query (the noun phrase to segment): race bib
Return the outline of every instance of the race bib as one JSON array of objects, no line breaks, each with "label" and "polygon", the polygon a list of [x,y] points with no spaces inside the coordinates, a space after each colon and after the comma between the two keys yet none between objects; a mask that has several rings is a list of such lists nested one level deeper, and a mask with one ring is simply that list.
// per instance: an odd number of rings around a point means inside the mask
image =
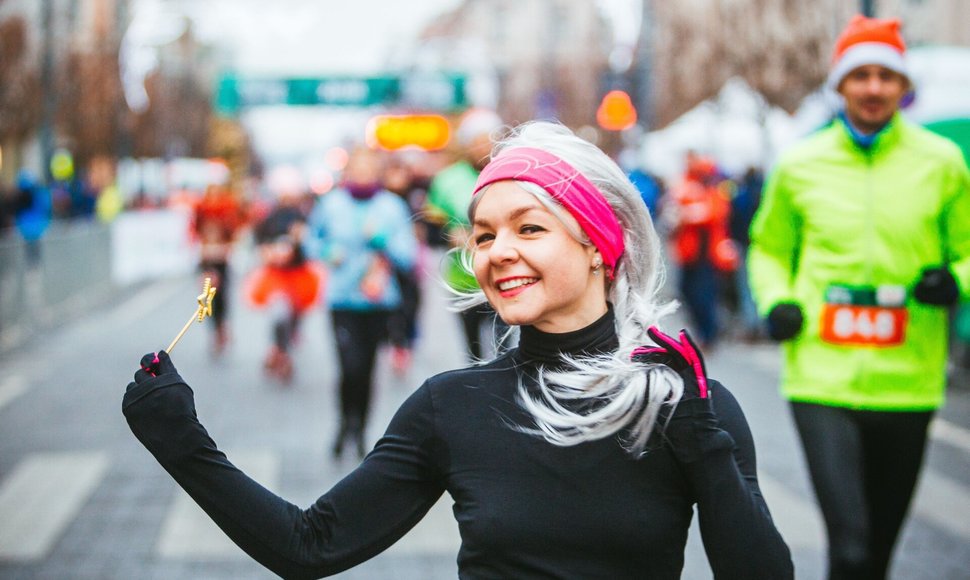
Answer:
[{"label": "race bib", "polygon": [[882,347],[899,345],[904,341],[908,316],[908,312],[904,305],[906,294],[905,288],[897,286],[882,286],[877,288],[832,286],[826,292],[826,301],[822,308],[820,334],[822,340],[831,344]]}]

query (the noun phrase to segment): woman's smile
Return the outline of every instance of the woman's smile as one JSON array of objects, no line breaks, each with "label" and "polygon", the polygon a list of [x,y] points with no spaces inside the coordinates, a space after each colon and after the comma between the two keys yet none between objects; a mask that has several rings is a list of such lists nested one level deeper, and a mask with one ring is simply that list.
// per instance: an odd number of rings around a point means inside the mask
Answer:
[{"label": "woman's smile", "polygon": [[496,286],[504,298],[514,297],[523,292],[534,284],[540,280],[534,277],[512,277],[500,280],[496,282]]}]

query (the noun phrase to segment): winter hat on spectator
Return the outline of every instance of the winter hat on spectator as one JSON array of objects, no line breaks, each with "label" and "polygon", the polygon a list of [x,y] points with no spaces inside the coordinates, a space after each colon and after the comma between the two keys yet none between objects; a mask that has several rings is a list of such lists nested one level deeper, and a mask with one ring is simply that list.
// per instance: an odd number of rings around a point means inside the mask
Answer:
[{"label": "winter hat on spectator", "polygon": [[827,80],[828,87],[836,91],[846,75],[856,68],[866,65],[880,65],[900,74],[910,80],[905,58],[906,45],[900,33],[901,23],[899,19],[883,19],[871,18],[861,15],[855,15],[837,39],[833,53],[831,70]]},{"label": "winter hat on spectator", "polygon": [[489,135],[503,126],[503,122],[501,118],[498,114],[491,110],[482,108],[472,108],[463,115],[459,123],[456,133],[457,140],[460,145],[464,147],[469,145],[478,137],[482,135]]}]

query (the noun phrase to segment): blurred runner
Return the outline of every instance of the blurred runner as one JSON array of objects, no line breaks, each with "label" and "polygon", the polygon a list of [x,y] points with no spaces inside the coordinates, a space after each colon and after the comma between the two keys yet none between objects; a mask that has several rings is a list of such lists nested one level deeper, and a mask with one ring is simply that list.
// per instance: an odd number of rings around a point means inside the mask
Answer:
[{"label": "blurred runner", "polygon": [[730,220],[730,237],[735,242],[738,253],[738,266],[733,275],[735,298],[735,335],[746,341],[757,341],[763,337],[762,326],[751,291],[747,274],[747,256],[750,244],[749,230],[753,217],[760,204],[764,182],[763,172],[755,167],[749,167],[737,182],[731,197]]},{"label": "blurred runner", "polygon": [[384,170],[383,183],[387,190],[401,197],[409,207],[411,218],[418,244],[418,255],[414,265],[410,268],[394,267],[394,274],[401,290],[401,304],[392,314],[389,323],[388,334],[392,349],[392,368],[399,374],[405,373],[410,367],[414,343],[418,334],[417,320],[421,299],[421,292],[419,274],[426,251],[426,234],[424,225],[418,218],[425,204],[426,192],[417,185],[413,169],[405,160],[399,157],[390,157]]},{"label": "blurred runner", "polygon": [[906,121],[897,110],[911,88],[899,20],[868,19],[862,15],[854,17],[837,41],[828,83],[844,100],[837,119],[784,154],[768,179],[763,202],[751,227],[750,276],[760,312],[767,316],[769,334],[784,344],[783,394],[789,399],[828,533],[829,579],[886,579],[894,546],[907,513],[923,459],[929,422],[944,400],[949,308],[961,297],[970,299],[970,175],[957,145]]},{"label": "blurred runner", "polygon": [[231,190],[225,185],[212,184],[208,186],[203,196],[194,210],[193,232],[200,244],[200,268],[203,276],[212,278],[212,285],[218,289],[213,301],[214,342],[213,349],[216,354],[222,353],[229,340],[227,324],[230,287],[231,283],[228,265],[232,250],[240,230],[245,223],[243,209]]},{"label": "blurred runner", "polygon": [[339,385],[341,421],[332,449],[334,457],[340,457],[346,444],[351,443],[361,458],[366,450],[365,434],[372,392],[373,373],[378,346],[386,340],[390,316],[401,306],[401,289],[394,270],[412,270],[416,259],[417,243],[407,204],[398,196],[382,188],[383,160],[379,153],[365,148],[357,148],[351,154],[345,169],[342,186],[322,196],[312,211],[309,222],[312,234],[308,240],[314,256],[324,261],[330,273],[327,296],[340,367]]},{"label": "blurred runner", "polygon": [[15,196],[12,205],[14,209],[14,220],[18,230],[26,244],[26,260],[29,267],[34,268],[40,263],[41,255],[41,248],[40,241],[50,224],[52,217],[52,203],[50,191],[39,182],[30,171],[21,168],[17,174]]},{"label": "blurred runner", "polygon": [[271,345],[264,361],[264,369],[287,385],[292,381],[294,369],[291,352],[302,319],[308,310],[316,304],[323,284],[324,272],[307,259],[302,246],[306,230],[306,216],[301,207],[301,194],[297,191],[282,191],[276,205],[256,227],[254,234],[262,262],[261,266],[251,274],[247,284],[249,298],[254,307],[266,309],[270,315],[272,337]]},{"label": "blurred runner", "polygon": [[[452,248],[446,259],[443,276],[449,287],[459,292],[467,292],[478,288],[477,282],[468,269],[462,266],[460,250],[466,246],[470,229],[467,214],[472,192],[481,169],[488,163],[493,133],[503,126],[501,119],[493,112],[482,109],[472,109],[463,116],[456,132],[456,138],[459,148],[458,159],[435,175],[429,187],[426,213],[430,219],[440,224]],[[473,361],[482,360],[484,355],[482,340],[483,335],[491,336],[495,345],[504,336],[508,328],[487,304],[460,312],[468,353]]]},{"label": "blurred runner", "polygon": [[722,179],[713,161],[688,151],[685,175],[680,183],[674,187],[665,201],[663,218],[670,226],[670,236],[673,247],[673,257],[679,267],[679,289],[696,328],[702,345],[712,346],[719,338],[718,302],[720,295],[720,276],[724,273],[732,273],[737,267],[737,251],[728,235],[730,207],[728,198],[719,186]]}]

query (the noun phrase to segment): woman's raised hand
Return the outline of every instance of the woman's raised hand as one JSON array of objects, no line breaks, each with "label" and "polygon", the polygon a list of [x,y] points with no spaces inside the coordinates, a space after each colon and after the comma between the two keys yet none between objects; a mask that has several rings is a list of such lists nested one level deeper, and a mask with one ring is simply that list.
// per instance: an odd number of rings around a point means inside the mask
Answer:
[{"label": "woman's raised hand", "polygon": [[706,368],[701,352],[687,331],[682,329],[679,334],[679,340],[672,337],[662,332],[655,326],[651,326],[648,330],[648,335],[659,346],[655,347],[640,347],[634,350],[632,354],[633,358],[639,362],[663,364],[668,366],[674,370],[684,379],[684,394],[681,400],[696,398],[706,399],[710,397]]}]

